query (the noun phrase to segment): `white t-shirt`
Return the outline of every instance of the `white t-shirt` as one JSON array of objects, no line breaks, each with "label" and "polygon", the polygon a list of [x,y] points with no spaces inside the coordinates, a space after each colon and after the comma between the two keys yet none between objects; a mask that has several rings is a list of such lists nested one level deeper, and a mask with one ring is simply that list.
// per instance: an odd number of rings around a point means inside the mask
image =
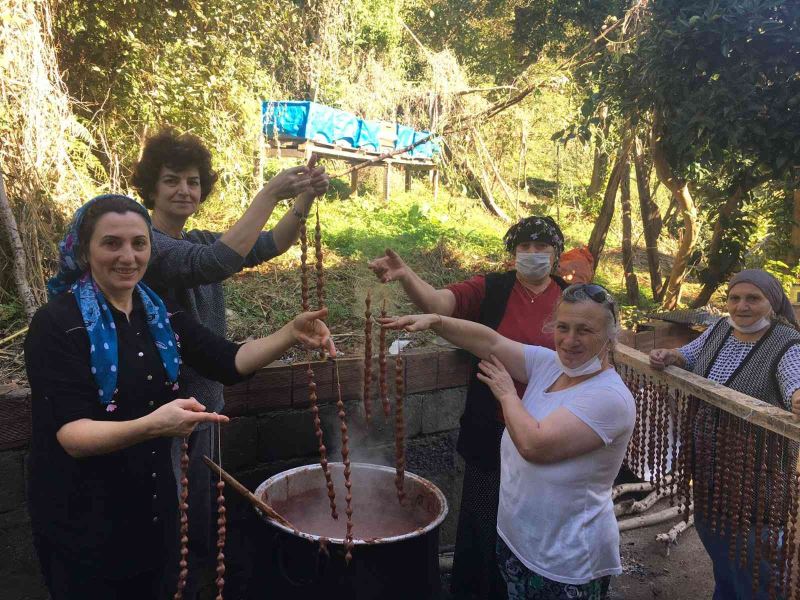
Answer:
[{"label": "white t-shirt", "polygon": [[522,401],[527,411],[540,421],[560,407],[565,407],[595,431],[605,444],[597,450],[553,464],[534,464],[521,457],[506,429],[501,441],[501,478],[497,530],[499,535],[524,565],[544,577],[567,584],[579,585],[603,576],[620,574],[619,534],[611,497],[611,488],[620,468],[635,423],[635,402],[629,390],[616,372],[610,368],[571,388],[556,392],[546,392],[562,372],[555,360],[556,352],[537,346],[525,346],[525,355],[528,384]]}]

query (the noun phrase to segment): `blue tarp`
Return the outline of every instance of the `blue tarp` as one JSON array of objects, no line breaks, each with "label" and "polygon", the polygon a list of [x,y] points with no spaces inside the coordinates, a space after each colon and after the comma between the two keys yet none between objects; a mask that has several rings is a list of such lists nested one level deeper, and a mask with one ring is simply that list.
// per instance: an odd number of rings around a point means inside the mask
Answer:
[{"label": "blue tarp", "polygon": [[[262,125],[264,134],[269,138],[279,135],[376,151],[380,151],[380,142],[381,122],[364,120],[350,113],[310,101],[263,101],[262,106]],[[419,132],[410,127],[398,124],[396,128],[397,136],[394,147],[399,148],[410,145],[421,138],[427,136],[429,132]],[[434,154],[439,152],[439,146],[434,142],[429,140],[409,151],[409,155],[416,158],[432,158]]]},{"label": "blue tarp", "polygon": [[360,120],[360,126],[356,147],[377,152],[380,150],[380,141],[381,123],[377,121]]}]

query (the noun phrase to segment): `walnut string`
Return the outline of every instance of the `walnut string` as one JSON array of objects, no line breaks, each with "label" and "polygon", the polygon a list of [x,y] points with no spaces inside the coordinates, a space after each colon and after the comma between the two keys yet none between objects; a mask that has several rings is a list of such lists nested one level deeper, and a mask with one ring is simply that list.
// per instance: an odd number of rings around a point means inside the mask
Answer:
[{"label": "walnut string", "polygon": [[[754,425],[747,423],[745,432],[743,456],[744,458],[742,494],[740,513],[740,537],[743,541],[748,540],[751,526],[751,515],[753,511],[754,491],[754,478],[756,447],[757,438]],[[739,544],[738,561],[740,569],[746,568],[747,560],[746,543]]]},{"label": "walnut string", "polygon": [[307,220],[305,216],[300,219],[299,232],[299,237],[301,252],[301,304],[303,313],[309,311],[309,294],[308,271],[307,253],[308,249],[307,230]]},{"label": "walnut string", "polygon": [[787,439],[781,435],[777,439],[779,451],[770,457],[774,462],[774,457],[778,457],[778,467],[772,469],[773,476],[772,481],[777,476],[777,489],[773,488],[770,506],[769,531],[770,567],[770,587],[769,594],[771,598],[776,598],[783,593],[783,586],[786,568],[786,540],[784,536],[783,544],[778,544],[778,537],[788,522],[789,511],[788,513],[789,504],[787,496],[789,492],[788,472],[784,469],[787,450]]},{"label": "walnut string", "polygon": [[347,518],[345,542],[346,553],[345,560],[348,565],[352,559],[353,541],[352,528],[353,530],[352,516],[353,512],[352,507],[352,496],[351,489],[352,485],[351,476],[351,465],[349,455],[349,440],[345,409],[342,397],[338,365],[338,361],[335,361],[336,382],[337,390],[337,404],[338,414],[341,425],[341,450],[342,460],[344,467],[344,479],[346,490],[346,514]]},{"label": "walnut string", "polygon": [[653,457],[654,469],[652,472],[652,479],[655,491],[660,493],[663,483],[663,472],[661,468],[663,429],[663,418],[665,411],[665,405],[659,392],[660,389],[652,380],[650,385],[651,393],[651,397],[655,407],[655,429],[652,433],[654,439],[654,459]]},{"label": "walnut string", "polygon": [[744,423],[740,418],[735,419],[736,427],[732,430],[733,436],[733,452],[734,458],[733,463],[731,485],[731,497],[729,506],[730,514],[729,541],[729,553],[728,557],[731,564],[736,564],[736,557],[737,541],[739,537],[739,528],[741,517],[742,491],[744,460]]},{"label": "walnut string", "polygon": [[765,522],[764,516],[768,508],[766,501],[766,489],[768,484],[766,463],[768,451],[772,448],[771,437],[762,430],[761,435],[762,440],[759,466],[754,469],[758,478],[755,520],[753,524],[755,542],[752,566],[751,564],[752,582],[751,594],[754,599],[758,596],[761,558],[765,549],[762,540],[762,533]]},{"label": "walnut string", "polygon": [[721,508],[721,497],[722,487],[720,484],[723,469],[727,467],[725,449],[726,451],[727,427],[727,413],[724,411],[718,411],[714,430],[713,443],[713,464],[710,472],[709,481],[709,488],[711,506],[710,515],[710,529],[712,533],[718,533]]},{"label": "walnut string", "polygon": [[396,473],[395,482],[397,490],[398,499],[401,504],[405,498],[404,483],[405,459],[404,436],[405,438],[404,425],[403,403],[404,399],[404,362],[400,352],[400,345],[398,342],[398,351],[395,361],[395,437],[396,459]]},{"label": "walnut string", "polygon": [[314,239],[316,264],[315,263],[316,277],[316,285],[317,307],[318,311],[325,306],[324,297],[324,290],[325,280],[322,245],[322,239],[319,212],[319,201],[315,205],[315,235]]},{"label": "walnut string", "polygon": [[[226,569],[225,564],[225,556],[224,551],[226,543],[226,512],[224,492],[225,484],[220,471],[219,476],[219,480],[216,485],[218,491],[217,504],[217,510],[218,514],[217,523],[217,563],[216,572],[217,576],[215,581],[218,592],[215,600],[223,600],[223,591],[225,583],[224,577]],[[222,469],[221,424],[217,422],[217,440],[219,465]],[[210,429],[212,437],[212,442],[211,446],[213,449],[213,425]]]},{"label": "walnut string", "polygon": [[[661,406],[659,457],[659,474],[661,483],[660,487],[663,491],[667,485],[667,466],[670,448],[669,439],[670,408],[666,388],[663,384],[659,383],[657,395]],[[669,485],[668,491],[671,497],[672,484]]]},{"label": "walnut string", "polygon": [[639,460],[642,454],[641,450],[643,437],[642,430],[642,412],[643,408],[642,395],[636,385],[636,376],[631,368],[628,373],[628,377],[627,384],[636,402],[636,418],[634,422],[633,432],[631,444],[631,461],[629,466],[631,471],[637,476],[642,475],[639,471]]},{"label": "walnut string", "polygon": [[181,478],[180,482],[181,486],[180,499],[180,560],[179,565],[180,569],[178,577],[177,589],[174,595],[174,600],[182,600],[188,574],[188,479],[187,475],[189,462],[188,449],[188,439],[184,436],[181,447],[182,452],[180,462]]},{"label": "walnut string", "polygon": [[732,496],[730,487],[733,468],[735,461],[735,447],[734,416],[726,412],[723,415],[723,423],[721,444],[722,450],[718,458],[721,459],[717,465],[715,487],[719,487],[719,537],[725,537],[726,530],[730,533],[730,511]]},{"label": "walnut string", "polygon": [[658,417],[657,412],[658,406],[653,393],[653,385],[651,379],[645,375],[645,387],[646,401],[649,407],[647,432],[648,442],[646,467],[649,473],[655,489],[657,489],[657,480],[655,471],[656,457],[656,450],[657,428]]},{"label": "walnut string", "polygon": [[684,522],[688,522],[690,514],[690,507],[692,500],[691,467],[691,450],[692,446],[691,427],[691,412],[692,404],[690,398],[685,395],[682,391],[676,389],[676,393],[681,410],[681,415],[679,435],[680,444],[678,464],[679,473],[681,505],[683,513]]},{"label": "walnut string", "polygon": [[[312,355],[310,351],[307,356],[307,367],[306,372],[308,383],[310,408],[312,413],[314,429],[318,442],[321,469],[325,478],[332,518],[338,519],[335,501],[335,492],[329,464],[327,458],[327,452],[324,442],[324,437],[319,416],[319,409],[317,400],[315,376],[311,364]],[[307,312],[309,308],[309,295],[307,250],[308,248],[306,218],[300,218],[300,232],[299,236],[301,251],[301,302],[303,312]]]},{"label": "walnut string", "polygon": [[648,405],[646,401],[646,394],[642,387],[640,373],[635,373],[635,384],[637,392],[637,396],[640,397],[640,410],[637,414],[637,418],[639,423],[640,439],[640,443],[637,468],[635,471],[636,474],[643,478],[645,474],[645,461],[647,445],[647,432],[646,428]]},{"label": "walnut string", "polygon": [[365,300],[365,320],[364,333],[365,337],[364,348],[364,366],[363,393],[364,411],[366,423],[369,425],[371,420],[372,402],[371,394],[372,372],[372,324],[371,301],[371,294],[368,290]]},{"label": "walnut string", "polygon": [[800,496],[800,472],[795,472],[791,482],[790,509],[787,548],[788,554],[786,569],[786,598],[789,599],[789,595],[793,592],[792,600],[796,600],[800,599],[800,585],[793,586],[793,572],[797,558],[797,530],[798,504],[798,499]]},{"label": "walnut string", "polygon": [[[387,421],[389,417],[391,409],[388,393],[387,374],[386,341],[386,329],[381,327],[379,331],[379,382],[380,394],[384,416]],[[384,298],[382,302],[381,310],[380,314],[382,319],[386,318],[387,314],[386,309],[386,299]]]},{"label": "walnut string", "polygon": [[[681,418],[681,405],[677,397],[673,395],[674,401],[674,412],[670,411],[671,419],[671,433],[669,438],[671,450],[670,456],[672,480],[670,491],[669,500],[670,508],[679,502],[679,481],[678,458],[678,429]],[[665,387],[665,398],[670,393],[668,387]]]}]

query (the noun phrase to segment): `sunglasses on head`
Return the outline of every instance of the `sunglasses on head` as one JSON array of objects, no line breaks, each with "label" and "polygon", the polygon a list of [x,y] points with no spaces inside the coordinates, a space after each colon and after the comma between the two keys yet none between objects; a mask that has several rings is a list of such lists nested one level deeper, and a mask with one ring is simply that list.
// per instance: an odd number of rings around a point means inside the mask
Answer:
[{"label": "sunglasses on head", "polygon": [[606,288],[598,284],[592,283],[586,284],[575,284],[570,286],[564,290],[564,296],[576,298],[580,294],[599,304],[608,306],[616,325],[617,321],[617,316],[615,310],[615,306],[613,298]]}]

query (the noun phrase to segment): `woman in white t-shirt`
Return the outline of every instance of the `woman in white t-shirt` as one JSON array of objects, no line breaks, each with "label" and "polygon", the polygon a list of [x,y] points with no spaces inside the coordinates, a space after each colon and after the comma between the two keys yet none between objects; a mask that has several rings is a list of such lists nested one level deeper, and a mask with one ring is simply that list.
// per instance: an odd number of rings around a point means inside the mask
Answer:
[{"label": "woman in white t-shirt", "polygon": [[[508,587],[509,599],[605,599],[611,576],[620,574],[619,535],[611,497],[611,487],[620,467],[635,422],[635,407],[633,397],[611,364],[610,356],[618,328],[615,302],[605,288],[596,284],[577,284],[565,289],[552,317],[556,351],[515,342],[478,323],[434,315],[416,315],[384,320],[384,327],[414,331],[429,329],[481,358],[479,378],[488,385],[501,404],[506,424],[501,445],[501,484],[497,526],[499,567]],[[517,394],[512,380],[528,382],[522,400]]]}]

